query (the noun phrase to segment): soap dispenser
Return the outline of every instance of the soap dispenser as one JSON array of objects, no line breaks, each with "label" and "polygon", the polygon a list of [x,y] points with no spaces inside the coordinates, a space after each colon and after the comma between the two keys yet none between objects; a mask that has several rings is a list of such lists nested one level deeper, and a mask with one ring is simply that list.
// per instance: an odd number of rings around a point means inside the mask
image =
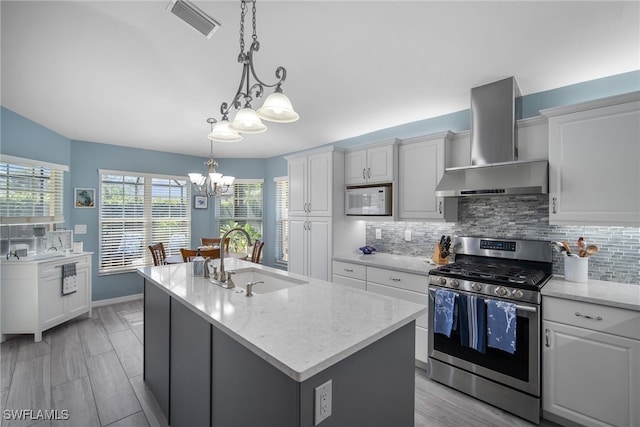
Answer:
[{"label": "soap dispenser", "polygon": [[198,248],[196,255],[192,260],[192,266],[191,264],[192,271],[192,275],[195,276],[203,277],[204,275],[205,259],[201,256],[201,252]]}]

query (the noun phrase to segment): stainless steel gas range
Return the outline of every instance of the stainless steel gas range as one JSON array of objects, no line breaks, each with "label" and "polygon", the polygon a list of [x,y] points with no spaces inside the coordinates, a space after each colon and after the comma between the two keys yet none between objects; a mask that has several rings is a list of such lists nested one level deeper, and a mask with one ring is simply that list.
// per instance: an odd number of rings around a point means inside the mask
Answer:
[{"label": "stainless steel gas range", "polygon": [[[552,275],[552,248],[549,241],[464,237],[455,237],[454,242],[455,263],[440,266],[429,273],[429,296],[428,373],[431,378],[515,414],[532,422],[539,423],[541,411],[540,396],[540,334],[541,326],[540,305],[541,299],[540,290]],[[481,350],[468,344],[469,325],[487,327],[498,315],[493,310],[490,321],[486,310],[473,310],[475,324],[466,322],[473,317],[467,313],[466,304],[471,300],[476,304],[509,309],[515,324],[512,334],[514,348],[502,349],[483,344]],[[448,334],[434,332],[434,318],[437,308],[436,295],[439,291],[440,302],[443,294],[455,296],[455,323]],[[478,330],[479,340],[487,340],[483,330]],[[464,300],[465,310],[459,307]]]}]

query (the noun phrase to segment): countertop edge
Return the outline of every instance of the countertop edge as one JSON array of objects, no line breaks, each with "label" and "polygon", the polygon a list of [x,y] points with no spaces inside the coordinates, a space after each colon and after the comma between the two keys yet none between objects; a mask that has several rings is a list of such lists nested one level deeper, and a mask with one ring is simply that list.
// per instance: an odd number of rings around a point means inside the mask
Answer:
[{"label": "countertop edge", "polygon": [[387,269],[402,272],[427,276],[430,270],[438,267],[438,265],[430,263],[430,258],[424,257],[415,257],[382,253],[377,253],[366,255],[356,253],[350,254],[341,253],[333,256],[331,260]]},{"label": "countertop edge", "polygon": [[584,283],[566,281],[563,276],[554,276],[541,290],[542,296],[546,296],[590,303],[635,311],[640,311],[640,285],[611,282],[596,280],[590,280]]}]

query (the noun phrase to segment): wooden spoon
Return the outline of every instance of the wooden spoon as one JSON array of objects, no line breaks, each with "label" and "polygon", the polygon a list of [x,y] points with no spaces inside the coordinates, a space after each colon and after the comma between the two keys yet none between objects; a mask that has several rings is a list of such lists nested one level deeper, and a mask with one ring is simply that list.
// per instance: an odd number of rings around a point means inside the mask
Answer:
[{"label": "wooden spoon", "polygon": [[599,249],[596,245],[588,245],[586,248],[583,256],[586,257],[587,257],[596,253],[600,250]]},{"label": "wooden spoon", "polygon": [[561,242],[566,251],[568,255],[570,255],[572,254],[571,249],[568,243],[569,242],[563,241]]},{"label": "wooden spoon", "polygon": [[577,244],[578,246],[578,256],[580,257],[585,257],[586,245],[587,247],[586,242],[583,237],[580,237],[578,240]]}]

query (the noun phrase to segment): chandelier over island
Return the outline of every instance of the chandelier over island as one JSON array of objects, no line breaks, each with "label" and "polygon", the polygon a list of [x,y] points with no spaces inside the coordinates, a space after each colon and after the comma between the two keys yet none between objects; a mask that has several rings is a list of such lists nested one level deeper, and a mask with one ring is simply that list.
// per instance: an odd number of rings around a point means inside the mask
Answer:
[{"label": "chandelier over island", "polygon": [[[188,175],[196,191],[208,197],[220,197],[228,192],[235,179],[233,176],[224,176],[221,174],[216,172],[216,168],[218,165],[213,156],[213,140],[210,141],[211,150],[209,159],[205,164],[208,169],[207,174],[203,175],[199,173],[189,173]],[[216,120],[208,117],[207,122],[211,125],[212,131]]]},{"label": "chandelier over island", "polygon": [[[286,69],[280,65],[274,73],[278,79],[275,83],[271,84],[264,83],[257,75],[253,63],[254,53],[258,51],[260,47],[256,31],[256,0],[252,0],[252,40],[249,50],[245,52],[244,29],[244,21],[247,10],[247,0],[241,0],[240,38],[240,53],[237,61],[243,65],[241,80],[235,95],[230,104],[223,102],[220,108],[222,119],[218,122],[214,121],[215,125],[208,137],[211,141],[226,142],[237,142],[242,140],[242,133],[252,134],[264,132],[267,128],[260,119],[281,123],[288,123],[297,121],[300,117],[293,108],[290,100],[282,91],[281,85],[286,78]],[[254,98],[259,98],[263,95],[265,87],[275,87],[274,92],[267,97],[262,107],[254,111],[251,104]],[[239,110],[231,123],[227,118],[232,108]],[[251,84],[252,77],[255,83]]]}]

